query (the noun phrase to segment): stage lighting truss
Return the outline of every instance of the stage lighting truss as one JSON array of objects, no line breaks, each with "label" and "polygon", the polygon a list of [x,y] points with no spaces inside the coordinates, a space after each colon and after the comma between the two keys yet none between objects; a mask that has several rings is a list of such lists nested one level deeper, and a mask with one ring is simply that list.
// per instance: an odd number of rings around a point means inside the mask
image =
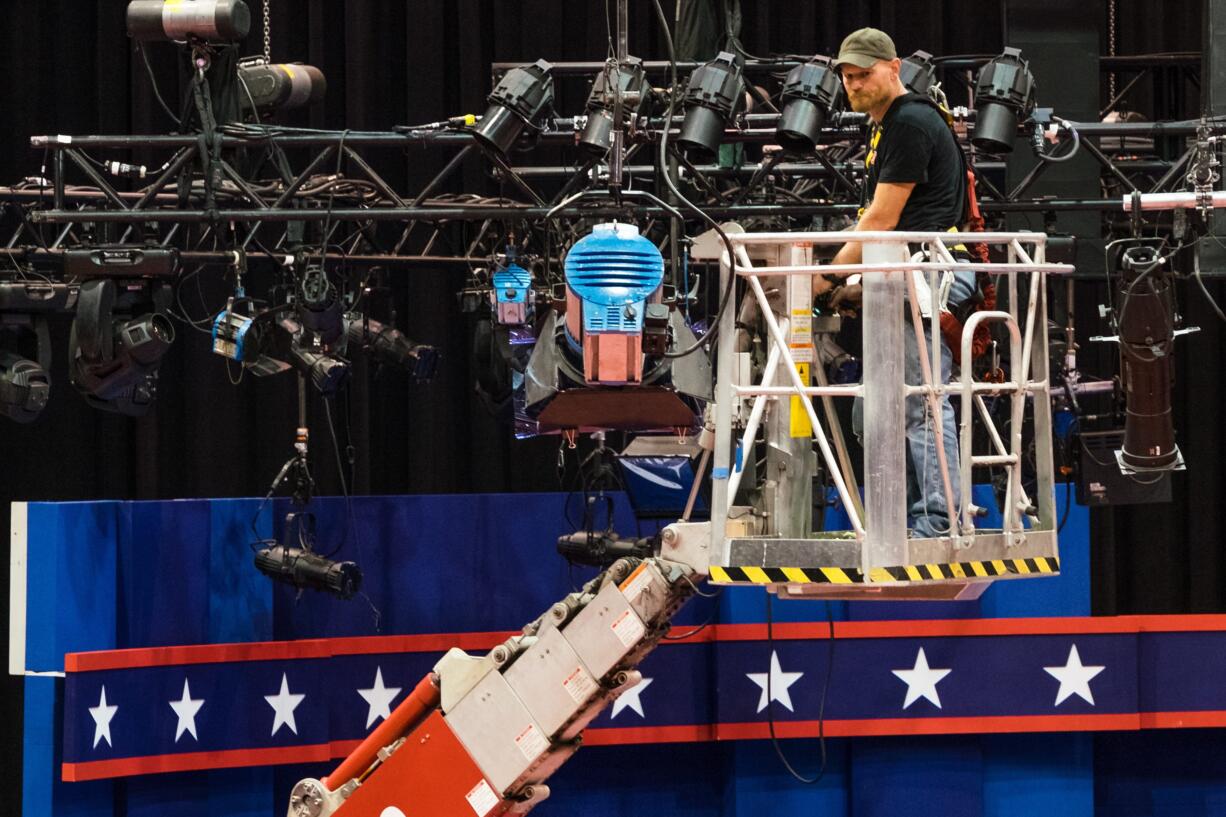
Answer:
[{"label": "stage lighting truss", "polygon": [[[31,146],[47,156],[46,171],[0,191],[9,205],[11,231],[0,254],[0,315],[68,311],[83,280],[99,279],[174,286],[190,273],[229,274],[240,260],[275,271],[316,257],[324,271],[343,266],[361,281],[369,270],[423,264],[491,268],[512,243],[537,260],[529,267],[530,287],[503,287],[488,279],[465,291],[500,314],[497,322],[533,342],[531,321],[560,282],[564,248],[597,221],[618,220],[646,225],[665,255],[666,285],[686,296],[687,318],[702,319],[694,288],[705,270],[690,266],[684,238],[706,229],[693,212],[680,213],[647,193],[667,194],[651,151],[666,126],[678,138],[696,109],[721,119],[741,106],[746,84],[779,91],[780,113],[744,112],[703,136],[715,144],[774,145],[794,105],[809,106],[803,156],[764,149],[763,156],[726,165],[675,154],[690,194],[711,218],[778,230],[850,223],[860,206],[864,117],[842,111],[823,59],[744,61],[729,57],[704,64],[680,63],[676,69],[689,103],[665,123],[659,109],[633,104],[668,83],[668,63],[630,60],[617,75],[625,104],[624,193],[605,195],[610,178],[602,158],[580,145],[608,94],[589,94],[586,117],[559,115],[552,107],[553,88],[590,81],[608,69],[606,62],[495,65],[492,120],[466,115],[384,132],[310,130],[241,122],[221,125],[210,151],[195,134],[152,136],[33,136]],[[1017,114],[1016,136],[1025,136],[1051,122],[1043,134],[1064,144],[1077,129],[1087,153],[1100,163],[1108,196],[1094,200],[1028,199],[1029,186],[1066,147],[1046,146],[1022,184],[1003,189],[1003,162],[988,155],[975,157],[980,203],[990,227],[1010,212],[1055,213],[1068,209],[1100,211],[1109,231],[1120,208],[1117,189],[1177,190],[1195,146],[1173,160],[1143,154],[1136,145],[1158,132],[1158,126],[1144,122],[1064,123],[1025,94],[1024,60],[1009,51],[992,61],[937,59],[919,51],[904,62],[912,85],[979,72],[980,81],[999,89],[978,102]],[[257,357],[271,373],[295,365],[329,388],[341,377],[310,354],[338,359],[354,324],[324,291],[304,294],[287,319],[311,333],[293,361],[288,349]],[[483,122],[487,131],[502,118],[532,128],[534,141],[500,139],[498,144],[559,149],[568,163],[533,164],[533,152],[504,156],[474,150]],[[365,315],[362,345],[424,380],[434,363],[433,349],[415,357],[415,343],[374,326]],[[408,148],[441,152],[440,170],[427,183],[410,189],[390,182],[380,171]],[[498,195],[440,193],[467,163],[494,164]],[[965,144],[974,140],[984,111],[959,111],[956,124]],[[1161,133],[1195,135],[1199,122],[1162,123]],[[209,329],[225,308],[218,302],[212,314],[189,317]],[[143,166],[120,161],[134,153],[150,157]],[[286,295],[260,292],[270,308]],[[166,314],[184,315],[174,302]],[[222,324],[218,336],[239,329]]]}]

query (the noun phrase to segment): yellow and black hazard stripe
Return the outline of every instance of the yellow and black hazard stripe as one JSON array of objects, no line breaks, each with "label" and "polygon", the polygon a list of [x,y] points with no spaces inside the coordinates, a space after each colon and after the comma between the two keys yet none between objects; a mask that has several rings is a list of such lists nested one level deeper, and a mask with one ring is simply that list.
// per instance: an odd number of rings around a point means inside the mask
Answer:
[{"label": "yellow and black hazard stripe", "polygon": [[1059,559],[1054,557],[1035,557],[1031,558],[923,564],[873,568],[867,578],[862,570],[855,568],[830,567],[800,568],[796,567],[712,566],[710,570],[710,581],[718,583],[784,584],[856,584],[890,582],[921,582],[963,579],[991,578],[1008,575],[1049,575],[1059,573]]}]

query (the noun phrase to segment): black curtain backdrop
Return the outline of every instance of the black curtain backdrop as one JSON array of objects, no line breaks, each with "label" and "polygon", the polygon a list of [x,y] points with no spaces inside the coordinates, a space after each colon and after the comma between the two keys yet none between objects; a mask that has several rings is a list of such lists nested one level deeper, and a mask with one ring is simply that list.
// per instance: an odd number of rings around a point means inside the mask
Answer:
[{"label": "black curtain backdrop", "polygon": [[[149,417],[133,420],[90,410],[68,383],[66,353],[68,320],[54,320],[53,399],[40,419],[27,427],[0,420],[0,516],[13,500],[146,499],[262,495],[291,449],[296,421],[296,384],[290,375],[230,383],[224,360],[210,353],[208,336],[179,324],[178,340],[162,366],[159,399]],[[605,1],[597,0],[271,0],[273,60],[309,62],[323,69],[330,85],[326,102],[295,123],[357,129],[382,129],[483,110],[492,61],[595,60],[606,54]],[[558,447],[556,439],[514,440],[473,395],[467,328],[456,307],[462,269],[410,267],[392,272],[398,323],[411,337],[441,346],[445,359],[435,383],[417,387],[395,372],[378,375],[359,361],[349,395],[337,403],[339,446],[354,445],[353,490],[362,493],[465,492],[555,490]],[[1179,440],[1188,462],[1188,473],[1176,476],[1173,504],[1094,513],[1094,609],[1097,614],[1222,610],[1226,575],[1221,554],[1226,468],[1221,460],[1223,389],[1219,376],[1225,336],[1201,297],[1184,291],[1185,314],[1205,331],[1180,341],[1176,397]],[[30,134],[153,133],[169,131],[124,25],[125,0],[14,0],[0,31],[0,184],[38,174],[43,155],[28,147]],[[1002,4],[977,0],[795,2],[791,0],[744,0],[740,39],[749,53],[831,53],[850,30],[869,24],[892,32],[903,55],[921,48],[937,55],[997,53],[1007,41]],[[1201,4],[1119,0],[1118,53],[1200,49]],[[373,154],[374,165],[401,189],[425,183],[450,156],[443,150]],[[334,448],[317,397],[310,404],[314,471],[320,493],[339,493]],[[16,769],[20,748],[20,680],[5,680],[0,718],[5,768]],[[631,53],[660,60],[666,53],[650,3],[636,0],[631,7]],[[150,55],[166,95],[177,92],[176,56],[171,45],[151,45]],[[221,305],[206,282],[203,302],[186,297],[186,309],[198,317]],[[247,0],[255,17],[244,55],[260,52],[260,0]],[[469,162],[461,180],[467,190],[487,185],[480,162]],[[578,93],[558,100],[560,112],[581,107]],[[235,558],[248,559],[246,543],[235,542]],[[1106,2],[1102,6],[1102,42],[1106,53]],[[669,18],[676,12],[673,0],[663,0]],[[542,542],[542,558],[550,558],[552,543]]]}]

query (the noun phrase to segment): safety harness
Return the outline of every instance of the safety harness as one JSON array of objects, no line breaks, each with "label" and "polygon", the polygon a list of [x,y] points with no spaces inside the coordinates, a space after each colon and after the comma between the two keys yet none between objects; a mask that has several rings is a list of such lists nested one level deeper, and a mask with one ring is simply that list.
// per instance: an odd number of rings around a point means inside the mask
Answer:
[{"label": "safety harness", "polygon": [[[942,298],[939,326],[955,364],[961,365],[961,341],[964,323],[976,311],[996,309],[997,297],[995,283],[987,272],[980,270],[976,272],[976,292],[960,305],[956,314],[947,308],[946,301]],[[929,106],[938,112],[949,127],[966,177],[961,232],[984,232],[986,228],[977,199],[974,172],[967,157],[958,145],[951,113],[926,95],[909,94],[901,100],[905,103],[921,103]],[[972,342],[972,360],[980,358],[988,352],[992,345],[992,339],[988,324],[982,323],[976,328]],[[963,248],[972,261],[986,264],[989,260],[988,247],[982,243],[968,243]],[[871,166],[874,161],[881,130],[875,126],[870,136],[866,167]],[[950,230],[959,230],[956,225]]]}]

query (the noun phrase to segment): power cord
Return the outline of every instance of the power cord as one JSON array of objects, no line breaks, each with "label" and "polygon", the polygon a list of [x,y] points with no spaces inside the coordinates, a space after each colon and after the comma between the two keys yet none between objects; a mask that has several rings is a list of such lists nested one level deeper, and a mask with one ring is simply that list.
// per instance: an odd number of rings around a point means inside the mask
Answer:
[{"label": "power cord", "polygon": [[[826,602],[826,608],[828,628],[828,649],[826,673],[820,698],[818,724],[820,755],[821,759],[819,769],[814,777],[806,777],[797,771],[786,756],[776,733],[776,727],[773,712],[773,695],[771,684],[772,673],[768,670],[766,677],[766,685],[768,724],[772,746],[780,761],[791,776],[800,783],[807,785],[817,784],[826,774],[828,758],[824,725],[824,717],[826,702],[832,675],[835,643],[833,613],[830,602]],[[774,653],[772,593],[766,592],[766,612],[768,647],[772,657]]]},{"label": "power cord", "polygon": [[155,98],[168,117],[178,126],[181,124],[180,117],[175,114],[163,97],[158,86],[156,76],[143,45],[141,41],[137,40],[136,47],[142,59],[145,68],[148,75]]},{"label": "power cord", "polygon": [[671,31],[659,0],[653,0],[667,48],[670,65],[670,93],[669,104],[664,120],[664,127],[661,138],[659,155],[660,171],[671,193],[683,204],[693,211],[709,224],[724,243],[729,256],[730,270],[729,278],[709,327],[689,348],[680,351],[664,353],[666,358],[681,358],[698,351],[715,338],[723,314],[733,294],[736,278],[736,255],[731,241],[718,223],[691,201],[679,190],[668,171],[668,139],[676,103],[678,83],[675,49]]}]

